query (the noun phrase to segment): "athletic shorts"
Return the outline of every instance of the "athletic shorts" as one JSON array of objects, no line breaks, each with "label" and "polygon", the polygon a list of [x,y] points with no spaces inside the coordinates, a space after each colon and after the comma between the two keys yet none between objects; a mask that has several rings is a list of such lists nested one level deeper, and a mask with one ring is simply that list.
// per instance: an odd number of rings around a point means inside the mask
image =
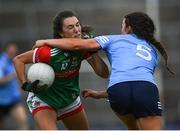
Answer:
[{"label": "athletic shorts", "polygon": [[120,115],[133,114],[134,114],[135,118],[138,118],[148,116],[161,116],[162,114],[162,109],[158,90],[155,84],[145,81],[126,81],[128,82],[124,82],[118,83],[108,88],[107,93],[108,93],[108,97],[112,110],[113,110]]},{"label": "athletic shorts", "polygon": [[21,103],[21,99],[18,99],[12,103],[8,105],[0,105],[0,120],[4,119],[4,117],[5,117],[12,111],[10,110],[14,110],[13,109],[17,104]]},{"label": "athletic shorts", "polygon": [[29,93],[27,100],[27,104],[29,109],[33,116],[39,111],[48,109],[53,110],[56,112],[57,112],[57,120],[61,120],[65,118],[73,115],[77,113],[82,111],[84,109],[82,104],[80,100],[80,97],[76,97],[78,98],[72,103],[68,106],[64,108],[58,109],[58,110],[53,108],[53,107],[50,106],[35,95],[33,94],[35,93]]}]

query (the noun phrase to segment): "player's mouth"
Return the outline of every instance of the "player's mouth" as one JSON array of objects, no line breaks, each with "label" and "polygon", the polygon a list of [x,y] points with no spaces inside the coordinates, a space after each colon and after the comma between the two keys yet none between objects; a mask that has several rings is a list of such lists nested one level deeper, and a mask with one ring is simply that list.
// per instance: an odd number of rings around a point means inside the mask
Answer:
[{"label": "player's mouth", "polygon": [[76,38],[81,38],[81,34],[77,34],[73,36]]}]

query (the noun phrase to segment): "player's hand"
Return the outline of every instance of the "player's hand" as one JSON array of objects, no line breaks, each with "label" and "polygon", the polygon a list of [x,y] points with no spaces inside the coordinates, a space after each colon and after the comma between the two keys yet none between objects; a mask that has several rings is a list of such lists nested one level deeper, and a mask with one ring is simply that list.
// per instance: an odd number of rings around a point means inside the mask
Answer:
[{"label": "player's hand", "polygon": [[89,97],[97,99],[98,99],[102,98],[100,97],[100,93],[101,92],[90,89],[85,89],[81,91],[81,93],[82,97],[86,98]]},{"label": "player's hand", "polygon": [[40,87],[38,87],[39,81],[40,80],[37,80],[31,83],[29,82],[22,83],[24,84],[20,87],[25,91],[32,92],[34,93],[38,93],[40,91]]},{"label": "player's hand", "polygon": [[46,45],[47,44],[46,40],[37,40],[35,44],[32,49],[38,48]]}]

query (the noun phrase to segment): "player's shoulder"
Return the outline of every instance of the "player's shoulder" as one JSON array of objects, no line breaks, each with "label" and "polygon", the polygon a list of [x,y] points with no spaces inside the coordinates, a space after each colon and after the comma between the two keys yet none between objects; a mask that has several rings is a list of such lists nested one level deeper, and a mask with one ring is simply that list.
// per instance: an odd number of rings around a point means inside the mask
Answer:
[{"label": "player's shoulder", "polygon": [[40,50],[50,50],[52,48],[49,46],[43,46],[38,48]]},{"label": "player's shoulder", "polygon": [[44,46],[39,48],[38,47],[37,52],[41,53],[39,54],[45,54],[43,55],[50,54],[55,54],[61,52],[59,48],[56,48],[48,46]]},{"label": "player's shoulder", "polygon": [[109,34],[111,35],[104,35],[96,37],[94,38],[97,40],[104,42],[108,42],[123,41],[133,41],[138,40],[138,38],[132,34],[111,34],[113,35]]},{"label": "player's shoulder", "polygon": [[112,43],[115,42],[128,42],[133,40],[134,39],[131,35],[127,34],[119,34],[117,35],[108,35],[107,38],[109,38]]},{"label": "player's shoulder", "polygon": [[137,39],[137,37],[133,34],[122,34],[118,36],[120,37],[118,38],[123,39],[129,40],[132,39]]},{"label": "player's shoulder", "polygon": [[128,39],[134,39],[135,38],[134,35],[130,34],[117,34],[113,35],[107,35],[103,36],[106,37],[110,39],[123,39],[121,40]]},{"label": "player's shoulder", "polygon": [[47,46],[42,46],[44,47],[36,48],[34,52],[33,60],[36,64],[38,62],[49,63],[51,55],[51,47]]},{"label": "player's shoulder", "polygon": [[109,34],[111,35],[103,35],[95,37],[95,39],[98,39],[102,41],[113,41],[115,39],[119,38],[120,35],[113,35]]}]

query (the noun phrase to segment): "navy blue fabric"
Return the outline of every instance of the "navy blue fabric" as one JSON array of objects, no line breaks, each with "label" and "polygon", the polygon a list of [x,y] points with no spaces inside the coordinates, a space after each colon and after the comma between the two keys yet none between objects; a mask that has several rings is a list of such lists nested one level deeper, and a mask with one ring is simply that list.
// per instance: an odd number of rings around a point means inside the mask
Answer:
[{"label": "navy blue fabric", "polygon": [[16,100],[11,103],[12,104],[6,105],[0,105],[0,120],[4,119],[4,117],[6,117],[11,111],[14,107],[15,106],[20,103],[21,103],[21,99],[16,99]]},{"label": "navy blue fabric", "polygon": [[126,82],[122,82],[114,85],[109,88],[108,88],[107,92],[108,94],[108,98],[112,109],[116,112],[121,115],[132,114],[134,114],[135,118],[138,118],[148,116],[152,116],[156,115],[161,116],[162,114],[162,109],[159,97],[159,93],[157,88],[156,85],[150,82],[144,81],[128,81]]}]

